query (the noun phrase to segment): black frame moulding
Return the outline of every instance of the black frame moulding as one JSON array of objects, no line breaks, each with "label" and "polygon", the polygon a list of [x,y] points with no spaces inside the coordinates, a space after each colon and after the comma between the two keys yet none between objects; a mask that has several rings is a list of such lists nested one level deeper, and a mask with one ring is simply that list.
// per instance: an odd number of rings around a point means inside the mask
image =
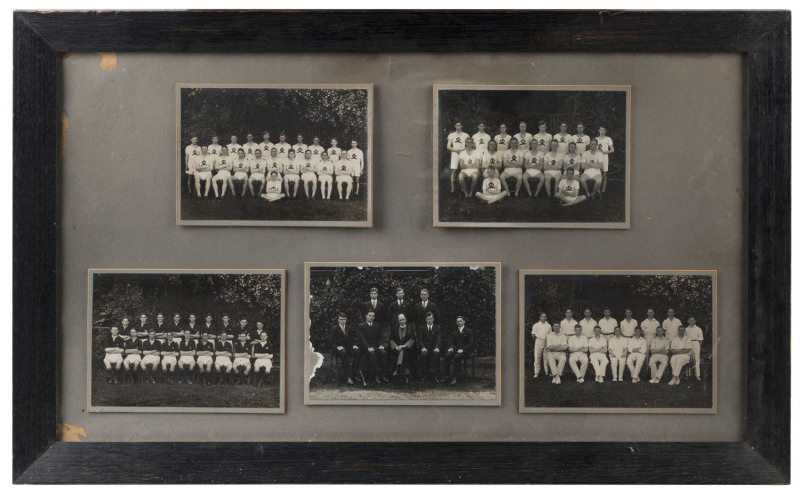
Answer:
[{"label": "black frame moulding", "polygon": [[[790,182],[790,13],[786,11],[645,12],[571,11],[480,12],[408,11],[250,12],[244,24],[240,12],[30,12],[14,12],[13,217],[13,478],[16,483],[263,483],[365,482],[406,483],[788,483],[790,470],[790,359],[789,355],[790,203],[784,193],[773,193]],[[714,52],[739,53],[746,57],[747,151],[748,304],[745,433],[741,442],[479,443],[206,443],[58,443],[56,438],[57,326],[57,200],[59,60],[63,52],[428,52],[453,53],[479,50],[487,52],[580,52],[659,53]]]}]

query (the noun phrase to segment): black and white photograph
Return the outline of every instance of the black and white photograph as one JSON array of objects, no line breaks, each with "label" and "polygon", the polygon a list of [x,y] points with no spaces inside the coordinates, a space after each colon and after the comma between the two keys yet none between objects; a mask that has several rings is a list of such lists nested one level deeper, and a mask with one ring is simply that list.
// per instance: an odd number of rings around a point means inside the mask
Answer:
[{"label": "black and white photograph", "polygon": [[500,406],[500,263],[306,263],[305,280],[307,347],[305,401],[307,405],[465,405]]},{"label": "black and white photograph", "polygon": [[629,229],[630,221],[630,112],[631,86],[526,86],[434,85],[434,227]]},{"label": "black and white photograph", "polygon": [[89,269],[88,277],[88,412],[270,413],[284,413],[285,391],[284,335],[285,317],[284,306],[285,270],[133,270]]},{"label": "black and white photograph", "polygon": [[241,226],[372,227],[373,84],[323,85],[294,85],[176,84],[177,126],[177,225]]},{"label": "black and white photograph", "polygon": [[716,271],[546,271],[520,270],[520,413],[716,413],[717,344],[716,309]]}]

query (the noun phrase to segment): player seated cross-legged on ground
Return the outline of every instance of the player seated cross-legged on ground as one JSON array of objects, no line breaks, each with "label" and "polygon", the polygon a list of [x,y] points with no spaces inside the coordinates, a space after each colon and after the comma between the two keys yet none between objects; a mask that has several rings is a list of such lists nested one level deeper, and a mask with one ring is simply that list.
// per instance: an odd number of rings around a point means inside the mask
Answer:
[{"label": "player seated cross-legged on ground", "polygon": [[250,346],[247,340],[247,335],[244,331],[238,334],[238,340],[234,345],[233,351],[234,349],[233,373],[235,377],[235,384],[239,385],[243,384],[247,384],[247,378],[249,375],[251,369],[250,354]]},{"label": "player seated cross-legged on ground", "polygon": [[[529,196],[536,198],[539,196],[544,185],[544,176],[543,167],[544,153],[539,150],[538,140],[532,139],[530,145],[529,152],[525,155],[525,159],[524,163],[525,171],[522,177],[522,182]],[[537,185],[535,194],[531,192],[531,181],[537,181]]]},{"label": "player seated cross-legged on ground", "polygon": [[[232,164],[232,159],[229,155],[226,147],[221,147],[214,168],[215,166],[216,173],[212,179],[212,185],[216,199],[224,198],[229,186],[233,191],[232,174],[231,176]],[[221,194],[220,191],[220,182],[221,184]]]},{"label": "player seated cross-legged on ground", "polygon": [[155,375],[160,363],[160,348],[161,343],[156,338],[156,332],[151,329],[148,333],[148,338],[142,342],[142,351],[143,357],[141,365],[145,382],[153,384],[156,382],[154,376]]},{"label": "player seated cross-legged on ground", "polygon": [[[503,154],[503,170],[500,176],[503,187],[509,194],[509,196],[515,196],[519,197],[519,193],[522,186],[522,181],[524,161],[527,150],[524,151],[519,148],[519,143],[516,137],[512,137],[509,144],[509,149]],[[506,181],[513,178],[515,182],[515,189],[513,194]]]},{"label": "player seated cross-legged on ground", "polygon": [[257,387],[263,387],[266,375],[270,374],[272,367],[272,362],[273,356],[267,333],[264,330],[260,335],[257,341],[252,342],[252,356],[254,359],[254,364],[253,369],[256,375],[257,383]]},{"label": "player seated cross-legged on ground", "polygon": [[498,202],[510,195],[507,191],[502,189],[502,185],[501,180],[497,178],[497,170],[492,166],[487,169],[487,177],[483,180],[482,187],[482,192],[477,192],[476,197],[485,203],[490,204]]},{"label": "player seated cross-legged on ground", "polygon": [[300,163],[296,158],[296,154],[293,149],[288,151],[288,156],[283,164],[284,170],[284,180],[286,195],[290,198],[296,198],[300,182]]},{"label": "player seated cross-legged on ground", "polygon": [[545,179],[545,191],[548,197],[554,196],[557,190],[557,185],[562,175],[563,161],[563,157],[558,151],[558,142],[555,140],[551,140],[549,150],[545,155],[543,161],[543,167]]},{"label": "player seated cross-legged on ground", "polygon": [[[304,158],[301,164],[301,179],[303,184],[306,200],[315,198],[317,186],[317,162],[314,160],[312,151],[309,147],[305,152]],[[311,186],[311,191],[308,190]]]},{"label": "player seated cross-legged on ground", "polygon": [[588,338],[582,334],[582,327],[576,324],[573,328],[574,330],[574,335],[568,337],[569,365],[576,377],[577,383],[583,383],[586,372],[588,368],[589,361],[588,356]]},{"label": "player seated cross-legged on ground", "polygon": [[166,380],[167,384],[174,384],[172,377],[177,366],[177,359],[179,355],[179,344],[174,339],[174,333],[168,330],[165,334],[166,339],[161,342],[160,352],[161,358],[161,364],[162,376],[166,376]]},{"label": "player seated cross-legged on ground", "polygon": [[244,198],[245,192],[247,191],[248,175],[250,168],[250,160],[246,158],[245,150],[240,148],[237,153],[237,157],[233,162],[233,175],[231,179],[231,187],[234,198],[236,198],[236,185],[240,183],[242,187],[241,198]]},{"label": "player seated cross-legged on ground", "polygon": [[[469,198],[473,196],[476,188],[479,177],[479,172],[481,165],[481,160],[482,154],[476,151],[474,142],[471,137],[467,137],[465,143],[466,149],[459,154],[459,165],[460,171],[458,175],[458,180],[463,194],[465,198]],[[470,181],[469,189],[466,182],[468,178]]]},{"label": "player seated cross-legged on ground", "polygon": [[[335,177],[339,198],[340,200],[344,199],[349,200],[353,187],[353,177],[355,173],[355,169],[349,158],[343,158],[336,163],[335,170]],[[346,195],[343,191],[343,187],[346,188]]]},{"label": "player seated cross-legged on ground", "polygon": [[201,380],[201,384],[204,386],[212,385],[211,376],[213,364],[214,345],[209,339],[210,333],[204,330],[201,334],[201,340],[196,343],[196,347],[197,365]]},{"label": "player seated cross-legged on ground", "polygon": [[268,179],[265,185],[265,193],[261,195],[261,198],[271,202],[281,200],[287,196],[281,192],[283,182],[277,171],[271,171]]},{"label": "player seated cross-legged on ground", "polygon": [[103,361],[107,372],[107,382],[115,384],[119,384],[119,375],[123,365],[123,355],[125,352],[125,340],[120,336],[118,327],[115,326],[111,328],[110,333],[106,341],[104,350],[106,354]]},{"label": "player seated cross-legged on ground", "polygon": [[333,182],[334,167],[336,163],[330,160],[330,156],[326,150],[321,153],[321,159],[317,164],[317,172],[320,189],[321,198],[329,200],[332,192]]},{"label": "player seated cross-legged on ground", "polygon": [[[263,192],[266,180],[265,173],[267,165],[266,161],[262,156],[262,152],[259,148],[254,151],[255,158],[251,160],[250,167],[251,173],[248,182],[248,189],[252,197],[260,196]],[[258,183],[257,191],[254,192],[254,183]]]},{"label": "player seated cross-legged on ground", "polygon": [[[208,153],[208,147],[204,145],[201,149],[201,154],[195,161],[195,172],[194,176],[196,193],[198,198],[202,198],[207,199],[210,191],[212,179],[212,171],[214,167],[215,158]],[[201,194],[203,184],[205,184],[205,191]]]},{"label": "player seated cross-legged on ground", "polygon": [[558,183],[557,191],[555,197],[560,201],[562,206],[573,206],[586,200],[586,196],[579,195],[580,184],[578,180],[574,179],[574,171],[572,168],[568,168],[564,179]]},{"label": "player seated cross-legged on ground", "polygon": [[590,149],[582,154],[582,165],[584,170],[580,180],[585,193],[590,198],[595,198],[601,196],[601,189],[603,178],[602,174],[603,160],[603,153],[598,150],[597,145],[597,139],[592,138],[590,142]]},{"label": "player seated cross-legged on ground", "polygon": [[233,345],[228,339],[228,334],[222,331],[215,341],[214,352],[215,358],[214,367],[218,375],[217,385],[223,384],[226,374],[228,377],[228,383],[232,384],[231,372],[233,365],[231,357],[233,356]]}]

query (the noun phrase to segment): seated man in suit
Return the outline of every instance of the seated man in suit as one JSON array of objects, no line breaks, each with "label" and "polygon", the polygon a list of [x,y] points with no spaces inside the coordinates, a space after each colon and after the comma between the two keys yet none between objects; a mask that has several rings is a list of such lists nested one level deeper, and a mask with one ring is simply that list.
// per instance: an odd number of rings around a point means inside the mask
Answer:
[{"label": "seated man in suit", "polygon": [[424,316],[426,322],[416,326],[416,338],[418,349],[418,356],[420,381],[424,381],[428,377],[430,372],[433,372],[433,377],[436,382],[441,382],[440,377],[440,358],[442,351],[442,336],[441,329],[439,325],[434,324],[435,316],[433,312],[429,311]]},{"label": "seated man in suit", "polygon": [[[465,327],[465,318],[459,315],[456,319],[457,329],[451,333],[447,350],[444,357],[445,373],[445,379],[451,376],[451,363],[459,364],[472,354],[474,342],[474,336],[472,330]],[[454,386],[457,382],[456,375],[451,377],[450,384]]]},{"label": "seated man in suit", "polygon": [[399,314],[397,321],[398,323],[392,332],[392,336],[390,340],[390,346],[392,351],[396,358],[395,360],[393,376],[401,376],[407,385],[409,382],[409,359],[410,353],[415,344],[414,331],[411,326],[407,324],[406,314]]},{"label": "seated man in suit", "polygon": [[347,315],[343,312],[338,313],[338,324],[331,328],[328,339],[331,350],[336,353],[342,362],[347,378],[347,384],[353,385],[356,377],[360,372],[361,353],[357,343],[356,330],[347,324]]},{"label": "seated man in suit", "polygon": [[368,366],[369,376],[376,384],[380,384],[381,381],[388,382],[387,363],[387,350],[388,342],[383,341],[382,332],[382,327],[375,322],[375,312],[370,308],[365,315],[365,322],[358,325],[357,330],[358,344],[362,353],[366,355],[369,361]]}]

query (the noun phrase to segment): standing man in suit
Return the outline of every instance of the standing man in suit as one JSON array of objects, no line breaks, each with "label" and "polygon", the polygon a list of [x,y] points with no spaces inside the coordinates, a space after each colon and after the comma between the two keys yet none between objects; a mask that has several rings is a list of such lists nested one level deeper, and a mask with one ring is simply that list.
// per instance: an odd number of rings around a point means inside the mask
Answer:
[{"label": "standing man in suit", "polygon": [[408,324],[406,315],[401,313],[397,319],[397,326],[393,329],[390,341],[390,346],[392,351],[396,356],[393,375],[403,377],[406,384],[409,384],[409,357],[411,349],[415,346],[414,332],[413,328]]},{"label": "standing man in suit", "polygon": [[[451,363],[459,364],[471,355],[474,343],[474,336],[472,330],[465,327],[465,318],[459,315],[456,319],[457,329],[453,331],[450,337],[447,351],[444,356],[445,372],[445,379],[451,376]],[[454,385],[458,382],[456,376],[453,376],[449,384]]]},{"label": "standing man in suit", "polygon": [[414,307],[414,319],[417,324],[422,324],[426,318],[429,312],[433,314],[435,319],[440,319],[440,314],[437,305],[433,302],[429,300],[429,291],[424,288],[420,292],[420,302],[416,303]]},{"label": "standing man in suit", "polygon": [[398,322],[398,315],[403,314],[407,323],[412,323],[414,322],[412,305],[408,302],[404,300],[404,289],[398,286],[396,289],[396,300],[388,306],[387,310],[389,323],[393,326]]},{"label": "standing man in suit", "polygon": [[441,382],[439,375],[440,358],[442,351],[442,335],[440,326],[435,324],[435,314],[430,310],[424,314],[425,323],[417,325],[416,330],[416,339],[419,350],[418,355],[420,381],[424,381],[432,371],[435,382]]},{"label": "standing man in suit", "polygon": [[357,326],[357,334],[358,344],[362,353],[368,356],[369,361],[369,365],[368,369],[370,376],[376,384],[380,384],[381,381],[388,382],[387,365],[387,350],[388,342],[383,342],[382,333],[383,328],[377,323],[375,313],[372,309],[368,309],[365,315],[365,321]]},{"label": "standing man in suit", "polygon": [[347,376],[347,384],[353,385],[355,376],[360,373],[360,365],[361,355],[356,336],[356,330],[347,324],[347,316],[344,312],[338,313],[338,323],[329,330],[329,346],[333,352],[335,352],[342,362]]}]

